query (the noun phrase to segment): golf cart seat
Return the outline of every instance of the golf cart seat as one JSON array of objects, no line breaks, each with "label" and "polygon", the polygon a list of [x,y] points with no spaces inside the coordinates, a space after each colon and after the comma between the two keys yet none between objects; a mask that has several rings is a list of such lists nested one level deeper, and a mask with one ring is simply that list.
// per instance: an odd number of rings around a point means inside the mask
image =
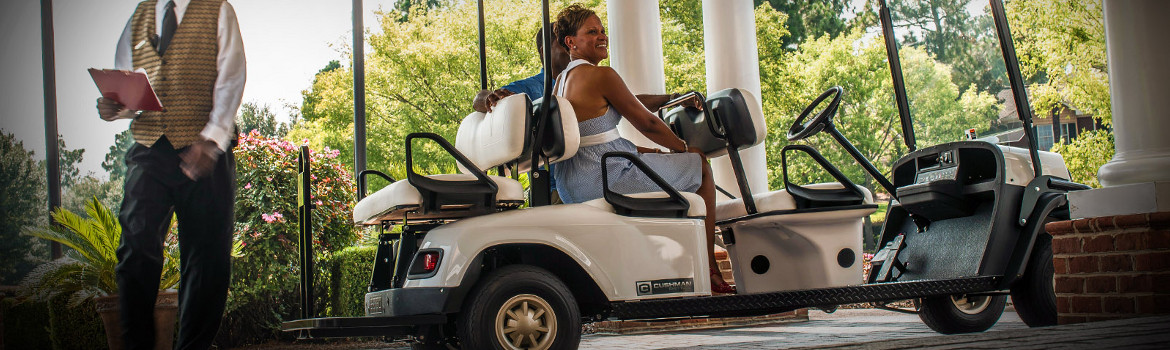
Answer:
[{"label": "golf cart seat", "polygon": [[[777,213],[802,209],[797,200],[788,190],[783,189],[753,195],[754,202],[758,213]],[[718,202],[715,209],[717,221],[723,221],[750,215],[742,197]],[[838,182],[829,182],[800,186],[805,189],[820,190],[839,190],[845,188]],[[863,187],[857,186],[858,190],[865,194],[861,204],[874,204],[872,192]]]},{"label": "golf cart seat", "polygon": [[[376,225],[385,221],[400,222],[450,220],[517,208],[525,203],[523,186],[515,179],[499,176],[487,175],[485,171],[494,167],[511,166],[515,172],[518,164],[530,155],[531,139],[529,131],[533,116],[532,104],[526,94],[516,94],[500,100],[490,113],[475,112],[464,118],[458,130],[454,146],[438,135],[427,133],[412,133],[406,139],[407,165],[407,179],[397,181],[359,201],[354,207],[353,220],[356,224]],[[419,138],[434,141],[456,159],[460,174],[421,175],[415,172],[411,153],[412,141]],[[573,129],[545,133],[546,137],[561,137],[565,134],[577,135],[575,117],[570,106],[567,113],[554,113],[554,118],[570,118],[572,123],[552,123],[563,129],[567,125]],[[577,150],[560,148],[557,156],[571,155]]]}]

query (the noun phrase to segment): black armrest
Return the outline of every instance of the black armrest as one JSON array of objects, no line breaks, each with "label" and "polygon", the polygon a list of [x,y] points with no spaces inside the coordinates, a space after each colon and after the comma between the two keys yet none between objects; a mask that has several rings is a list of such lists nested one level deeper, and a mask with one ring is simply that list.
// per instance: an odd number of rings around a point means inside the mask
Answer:
[{"label": "black armrest", "polygon": [[375,170],[364,170],[359,172],[357,181],[358,189],[359,200],[367,196],[368,195],[366,190],[367,188],[368,182],[365,177],[370,174],[377,175],[391,183],[397,181],[385,173]]},{"label": "black armrest", "polygon": [[[410,133],[406,139],[406,154],[407,180],[419,191],[423,198],[423,212],[429,212],[438,211],[442,205],[457,203],[462,204],[473,203],[488,209],[494,208],[498,185],[493,181],[477,166],[445,139],[435,133]],[[413,164],[412,141],[417,138],[429,139],[436,142],[460,164],[477,178],[473,180],[458,180],[446,181],[429,178],[414,171]]]},{"label": "black armrest", "polygon": [[[689,202],[675,189],[648,166],[634,155],[626,152],[607,152],[602,156],[603,194],[607,202],[611,204],[619,215],[653,217],[686,217],[690,207]],[[624,195],[611,191],[609,185],[607,160],[614,157],[627,159],[669,195],[665,198],[636,198]]]},{"label": "black armrest", "polygon": [[[815,148],[805,145],[787,145],[782,150],[782,170],[785,186],[789,193],[794,197],[798,209],[860,204],[864,203],[865,197],[864,193],[860,190],[842,173],[825,159]],[[843,185],[843,189],[816,189],[804,188],[789,181],[787,170],[787,153],[791,150],[801,151],[809,155],[836,180]]]}]

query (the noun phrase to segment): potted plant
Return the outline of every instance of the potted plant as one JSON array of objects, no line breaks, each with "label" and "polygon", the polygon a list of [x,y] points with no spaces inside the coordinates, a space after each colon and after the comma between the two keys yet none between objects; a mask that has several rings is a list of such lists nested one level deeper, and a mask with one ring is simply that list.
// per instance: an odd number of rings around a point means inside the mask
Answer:
[{"label": "potted plant", "polygon": [[[122,349],[121,331],[117,298],[118,288],[115,276],[115,267],[118,261],[116,252],[121,236],[121,228],[117,217],[95,198],[86,202],[86,218],[65,209],[56,209],[51,216],[56,225],[27,230],[24,234],[59,243],[71,249],[63,257],[45,264],[32,271],[21,283],[21,292],[24,296],[46,300],[65,295],[73,307],[93,297],[105,328],[108,346],[112,349]],[[159,295],[157,299],[155,313],[156,349],[171,349],[177,310],[177,293],[169,288],[177,284],[179,277],[177,244],[167,244]]]}]

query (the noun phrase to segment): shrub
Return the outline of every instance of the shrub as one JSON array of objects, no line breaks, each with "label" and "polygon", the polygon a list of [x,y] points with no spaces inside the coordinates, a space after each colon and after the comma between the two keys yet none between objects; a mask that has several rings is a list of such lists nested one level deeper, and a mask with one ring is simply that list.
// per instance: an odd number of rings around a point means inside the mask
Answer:
[{"label": "shrub", "polygon": [[3,345],[8,349],[45,349],[51,347],[49,332],[49,320],[47,302],[31,300],[21,300],[9,297],[0,301],[0,316],[3,320]]},{"label": "shrub", "polygon": [[83,350],[94,349],[104,349],[108,347],[107,339],[100,315],[96,311],[94,299],[87,299],[75,306],[66,295],[57,295],[49,300],[48,307],[49,313],[49,331],[52,342],[52,349],[56,350],[73,349]]},{"label": "shrub", "polygon": [[364,245],[347,248],[335,254],[329,264],[331,272],[331,287],[329,316],[365,316],[364,296],[368,289],[372,268],[372,264],[376,254],[377,246]]},{"label": "shrub", "polygon": [[[239,146],[234,151],[237,175],[235,239],[241,254],[233,259],[231,288],[218,342],[222,345],[233,346],[278,337],[280,323],[298,315],[300,308],[298,288],[300,264],[298,256],[299,239],[297,221],[297,162],[300,147],[290,142],[266,138],[255,132],[241,135]],[[328,261],[334,253],[357,241],[357,233],[349,219],[356,189],[350,173],[344,169],[336,151],[326,149],[319,152],[311,152],[312,176],[313,231],[316,262]],[[317,295],[324,296],[328,285],[328,275],[317,275],[315,286]],[[316,309],[323,310],[325,303],[319,299]]]}]

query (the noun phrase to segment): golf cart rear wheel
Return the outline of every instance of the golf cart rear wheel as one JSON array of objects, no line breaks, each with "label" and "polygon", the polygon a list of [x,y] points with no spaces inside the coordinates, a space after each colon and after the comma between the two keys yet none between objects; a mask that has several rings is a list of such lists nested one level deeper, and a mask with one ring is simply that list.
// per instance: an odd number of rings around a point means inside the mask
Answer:
[{"label": "golf cart rear wheel", "polygon": [[468,297],[458,320],[457,331],[464,347],[470,349],[575,349],[579,345],[581,334],[581,320],[575,299],[566,286],[552,274],[541,268],[524,265],[511,265],[492,272],[476,286]]},{"label": "golf cart rear wheel", "polygon": [[1011,296],[1017,313],[1024,323],[1031,327],[1039,327],[1057,325],[1056,299],[1054,288],[1054,272],[1052,246],[1052,236],[1044,232],[1040,232],[1035,243],[1024,273],[1011,287]]},{"label": "golf cart rear wheel", "polygon": [[937,332],[944,334],[950,334],[969,333],[985,331],[994,325],[1003,313],[1006,303],[1006,296],[1002,295],[982,296],[953,295],[947,296],[923,298],[920,302],[919,316],[926,325]]}]

